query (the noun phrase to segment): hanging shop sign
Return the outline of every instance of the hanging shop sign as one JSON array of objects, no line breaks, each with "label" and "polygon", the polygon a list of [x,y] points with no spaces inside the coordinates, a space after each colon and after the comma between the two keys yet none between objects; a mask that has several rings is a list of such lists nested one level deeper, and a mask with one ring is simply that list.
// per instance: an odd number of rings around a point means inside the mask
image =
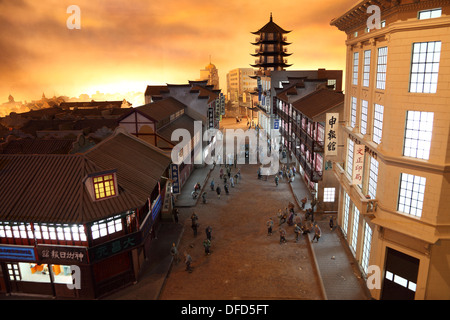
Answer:
[{"label": "hanging shop sign", "polygon": [[88,259],[87,248],[85,247],[69,246],[37,245],[37,250],[39,262],[45,263],[66,264],[70,265],[75,264],[87,264],[89,263]]},{"label": "hanging shop sign", "polygon": [[111,256],[131,249],[136,247],[141,244],[142,238],[142,232],[137,232],[130,234],[108,242],[88,249],[89,261],[92,263],[97,261],[102,260]]},{"label": "hanging shop sign", "polygon": [[180,194],[180,190],[179,171],[179,166],[176,164],[172,163],[170,166],[170,177],[172,181],[172,193],[175,194]]},{"label": "hanging shop sign", "polygon": [[23,246],[1,245],[0,248],[0,260],[17,261],[36,261],[36,256],[34,247]]},{"label": "hanging shop sign", "polygon": [[362,183],[362,179],[364,164],[365,146],[360,144],[355,144],[354,148],[353,161],[352,180],[352,184],[354,184],[358,185]]},{"label": "hanging shop sign", "polygon": [[337,155],[338,132],[339,114],[340,113],[327,113],[326,116],[326,128],[325,137],[326,141],[325,146],[325,155],[328,156],[333,156]]}]

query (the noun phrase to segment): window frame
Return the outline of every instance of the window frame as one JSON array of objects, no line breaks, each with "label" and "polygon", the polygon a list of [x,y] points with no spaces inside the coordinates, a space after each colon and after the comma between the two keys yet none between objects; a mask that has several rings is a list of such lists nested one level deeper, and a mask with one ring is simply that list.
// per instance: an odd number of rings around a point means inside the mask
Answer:
[{"label": "window frame", "polygon": [[376,83],[376,89],[385,90],[386,86],[387,64],[388,51],[388,47],[387,46],[378,48],[377,66]]},{"label": "window frame", "polygon": [[360,133],[364,135],[367,134],[368,115],[368,101],[366,100],[361,100],[361,110],[360,129]]},{"label": "window frame", "polygon": [[[93,176],[92,179],[92,183],[93,187],[94,197],[96,201],[107,199],[117,196],[118,193],[116,189],[116,178],[114,173],[106,173],[101,175]],[[106,195],[107,186],[105,184],[106,182],[110,183],[109,188],[109,189],[111,193],[110,196]],[[101,190],[103,189],[104,196],[100,196],[101,191],[97,192],[97,189]],[[96,181],[96,179],[101,179],[99,178],[103,179],[100,181]],[[112,178],[105,179],[105,177],[110,177]],[[99,187],[103,185],[103,188]]]},{"label": "window frame", "polygon": [[[427,42],[416,42],[412,44],[409,89],[409,93],[426,93],[433,94],[437,92],[437,87],[439,75],[440,62],[440,58],[442,46],[442,41],[429,41]],[[428,60],[432,59],[432,61]]]},{"label": "window frame", "polygon": [[354,52],[353,55],[353,66],[352,73],[353,71],[352,80],[352,85],[358,85],[358,81],[359,57],[359,52]]},{"label": "window frame", "polygon": [[421,111],[407,110],[406,113],[405,130],[403,144],[403,149],[402,156],[425,160],[429,160],[432,139],[434,119],[434,112]]},{"label": "window frame", "polygon": [[323,200],[324,204],[326,202],[335,202],[335,195],[336,195],[335,191],[336,191],[334,187],[327,187],[325,188],[324,189]]},{"label": "window frame", "polygon": [[[400,173],[399,190],[397,204],[397,211],[403,213],[419,218],[422,216],[424,200],[425,193],[426,187],[426,179],[427,178],[406,173]],[[414,203],[417,206],[413,206]],[[402,202],[401,200],[405,200]]]},{"label": "window frame", "polygon": [[371,245],[373,232],[366,220],[364,226],[364,237],[362,253],[361,266],[365,274],[367,275],[368,271],[370,255]]},{"label": "window frame", "polygon": [[350,121],[350,125],[353,129],[354,128],[356,127],[357,117],[357,98],[352,96],[351,99],[351,108]]},{"label": "window frame", "polygon": [[379,170],[379,163],[374,157],[370,157],[369,174],[368,194],[370,195],[372,199],[376,199],[377,183],[378,174]]},{"label": "window frame", "polygon": [[374,113],[373,124],[373,128],[372,133],[373,131],[372,141],[376,143],[376,144],[380,144],[381,143],[383,127],[384,107],[383,105],[378,104],[374,104]]},{"label": "window frame", "polygon": [[364,51],[363,60],[363,79],[362,83],[363,87],[369,87],[370,81],[370,73],[371,55],[371,51],[370,49]]}]

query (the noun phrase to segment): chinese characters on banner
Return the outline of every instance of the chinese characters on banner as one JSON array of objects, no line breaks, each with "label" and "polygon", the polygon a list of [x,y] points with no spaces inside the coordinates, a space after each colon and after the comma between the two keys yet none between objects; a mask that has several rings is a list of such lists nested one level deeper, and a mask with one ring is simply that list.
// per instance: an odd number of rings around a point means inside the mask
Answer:
[{"label": "chinese characters on banner", "polygon": [[337,155],[338,132],[339,117],[339,113],[327,113],[326,116],[326,121],[325,144],[325,155],[328,156],[333,156]]},{"label": "chinese characters on banner", "polygon": [[180,192],[179,170],[179,166],[176,164],[171,164],[170,167],[170,176],[172,180],[172,193],[175,194],[179,194]]},{"label": "chinese characters on banner", "polygon": [[366,146],[362,145],[355,144],[354,148],[353,163],[352,180],[352,184],[354,184],[358,185],[362,183],[363,168],[365,151],[365,147]]}]

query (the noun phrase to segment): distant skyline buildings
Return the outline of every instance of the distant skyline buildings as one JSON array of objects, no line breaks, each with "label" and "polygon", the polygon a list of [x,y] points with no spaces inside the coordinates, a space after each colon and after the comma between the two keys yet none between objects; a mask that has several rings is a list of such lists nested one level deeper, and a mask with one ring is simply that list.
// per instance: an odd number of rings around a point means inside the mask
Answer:
[{"label": "distant skyline buildings", "polygon": [[[288,61],[298,69],[314,69],[319,66],[328,69],[344,69],[345,49],[342,45],[346,36],[328,24],[337,12],[342,12],[353,4],[355,0],[344,0],[337,2],[321,0],[313,2],[284,0],[274,3],[267,0],[243,3],[233,0],[222,3],[207,4],[181,0],[166,2],[156,2],[138,1],[131,6],[122,1],[110,0],[107,7],[101,2],[81,0],[76,3],[81,9],[81,30],[68,30],[66,24],[67,18],[66,7],[57,5],[52,1],[37,3],[30,0],[2,2],[0,16],[4,27],[0,31],[0,44],[2,48],[0,63],[0,100],[6,101],[10,93],[18,101],[29,101],[41,96],[43,91],[49,95],[76,97],[84,93],[92,96],[96,91],[113,94],[118,93],[128,99],[125,94],[129,92],[144,92],[147,85],[178,83],[196,79],[200,68],[211,54],[224,90],[227,72],[235,68],[248,66],[255,61],[248,53],[254,52],[254,36],[250,34],[267,22],[271,11],[277,23],[294,31],[289,34],[290,50],[294,55]],[[314,34],[314,46],[306,46],[312,36]],[[129,23],[131,17],[134,23]]]}]

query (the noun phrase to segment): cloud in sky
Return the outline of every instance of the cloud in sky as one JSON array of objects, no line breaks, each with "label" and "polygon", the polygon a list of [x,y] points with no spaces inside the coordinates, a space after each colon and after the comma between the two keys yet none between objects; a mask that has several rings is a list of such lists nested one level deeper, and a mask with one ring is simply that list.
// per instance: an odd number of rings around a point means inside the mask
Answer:
[{"label": "cloud in sky", "polygon": [[[156,1],[136,0],[123,1],[115,0],[79,0],[75,1],[57,0],[36,1],[28,0],[0,0],[0,102],[5,101],[10,93],[18,100],[38,99],[44,91],[47,96],[58,95],[78,96],[83,93],[122,91],[144,91],[147,84],[168,83],[182,83],[198,79],[200,72],[209,62],[209,56],[220,71],[221,88],[226,87],[226,73],[234,68],[247,67],[254,62],[252,43],[256,37],[250,33],[267,24],[271,11],[274,21],[286,30],[293,30],[288,35],[288,41],[292,43],[287,49],[294,54],[288,58],[293,65],[289,70],[326,68],[343,69],[345,65],[345,34],[328,24],[331,20],[345,12],[356,0],[335,1],[327,0],[306,1],[240,0],[213,0],[202,2],[187,0]],[[81,8],[81,30],[69,30],[66,26],[66,21],[70,15],[65,11],[73,3]]]}]

